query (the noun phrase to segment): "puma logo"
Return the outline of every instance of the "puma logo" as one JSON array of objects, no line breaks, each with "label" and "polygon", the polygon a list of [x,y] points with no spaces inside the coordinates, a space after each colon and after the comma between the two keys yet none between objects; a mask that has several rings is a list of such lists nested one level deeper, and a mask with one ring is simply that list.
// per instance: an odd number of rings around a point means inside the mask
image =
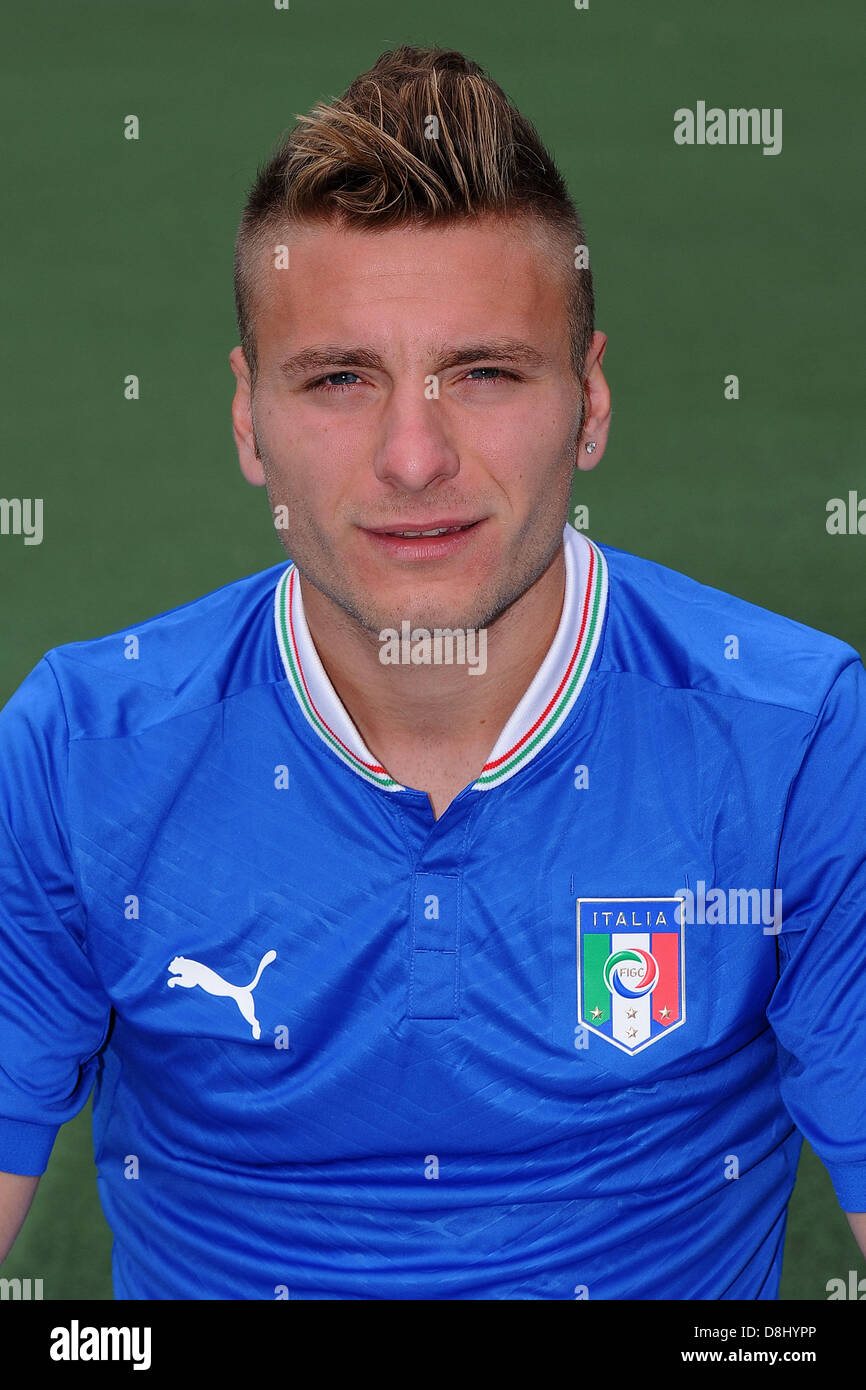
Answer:
[{"label": "puma logo", "polygon": [[255,1015],[252,992],[256,987],[265,968],[276,959],[276,950],[269,950],[262,957],[252,981],[247,986],[236,986],[227,982],[211,968],[194,960],[179,956],[171,961],[168,969],[172,977],[166,982],[169,987],[177,985],[187,988],[199,986],[207,993],[214,996],[230,997],[234,999],[243,1018],[251,1025],[253,1038],[257,1040],[261,1037],[261,1028]]}]

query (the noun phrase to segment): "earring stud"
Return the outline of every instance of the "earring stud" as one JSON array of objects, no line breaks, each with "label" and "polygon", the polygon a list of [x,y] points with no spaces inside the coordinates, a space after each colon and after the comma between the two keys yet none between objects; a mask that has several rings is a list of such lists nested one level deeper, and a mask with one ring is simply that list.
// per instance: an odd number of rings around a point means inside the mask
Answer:
[{"label": "earring stud", "polygon": [[594,452],[597,446],[595,441],[589,441],[585,446],[586,452],[590,454]]}]

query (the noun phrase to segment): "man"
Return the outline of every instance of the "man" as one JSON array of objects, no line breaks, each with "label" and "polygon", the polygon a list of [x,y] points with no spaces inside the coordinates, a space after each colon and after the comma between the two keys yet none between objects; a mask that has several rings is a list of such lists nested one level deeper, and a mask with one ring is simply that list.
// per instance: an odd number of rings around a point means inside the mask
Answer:
[{"label": "man", "polygon": [[244,1299],[773,1299],[777,1294],[786,1214],[803,1133],[823,1159],[861,1245],[866,1250],[866,1008],[859,982],[866,885],[866,676],[848,645],[587,538],[566,525],[573,472],[603,457],[611,410],[580,220],[539,137],[477,65],[455,53],[405,48],[385,55],[336,102],[305,117],[254,184],[237,237],[236,286],[242,345],[233,351],[235,437],[244,476],[264,486],[290,560],[120,634],[58,648],[42,659],[0,717],[1,1169],[7,1246],[14,1236],[60,1125],[80,1109],[95,1078],[94,1132],[101,1198],[112,1229],[117,1298]]}]

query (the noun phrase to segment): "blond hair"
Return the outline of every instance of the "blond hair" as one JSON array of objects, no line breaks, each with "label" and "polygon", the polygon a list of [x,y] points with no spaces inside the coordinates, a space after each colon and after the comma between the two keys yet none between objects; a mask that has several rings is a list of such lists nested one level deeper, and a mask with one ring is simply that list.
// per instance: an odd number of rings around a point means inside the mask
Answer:
[{"label": "blond hair", "polygon": [[442,226],[484,215],[537,220],[553,230],[554,258],[562,263],[567,285],[567,311],[572,371],[580,381],[594,328],[594,297],[590,268],[575,265],[575,249],[587,244],[582,222],[559,172],[536,131],[478,64],[453,50],[404,46],[382,54],[370,70],[356,78],[343,96],[297,117],[297,123],[265,165],[260,167],[244,207],[235,245],[234,291],[241,342],[254,384],[258,365],[253,320],[256,268],[270,254],[281,229],[305,222],[335,222],[356,229]]}]

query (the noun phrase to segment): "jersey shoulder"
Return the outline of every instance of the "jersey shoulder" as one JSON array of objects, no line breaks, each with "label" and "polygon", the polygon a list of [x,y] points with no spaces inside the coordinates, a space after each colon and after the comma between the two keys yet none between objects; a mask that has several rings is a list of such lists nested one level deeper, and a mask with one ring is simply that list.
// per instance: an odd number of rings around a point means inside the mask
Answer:
[{"label": "jersey shoulder", "polygon": [[856,650],[844,641],[701,582],[656,562],[596,541],[608,562],[609,612],[601,669],[629,673],[668,687],[691,690],[725,698],[772,704],[816,716],[831,685],[844,668],[861,660]]},{"label": "jersey shoulder", "polygon": [[270,683],[281,678],[273,617],[274,592],[287,561],[229,583],[200,597],[104,636],[57,646],[46,653],[42,663],[50,669],[62,697],[71,737],[109,737],[137,732],[162,721],[212,705],[255,685]]}]

